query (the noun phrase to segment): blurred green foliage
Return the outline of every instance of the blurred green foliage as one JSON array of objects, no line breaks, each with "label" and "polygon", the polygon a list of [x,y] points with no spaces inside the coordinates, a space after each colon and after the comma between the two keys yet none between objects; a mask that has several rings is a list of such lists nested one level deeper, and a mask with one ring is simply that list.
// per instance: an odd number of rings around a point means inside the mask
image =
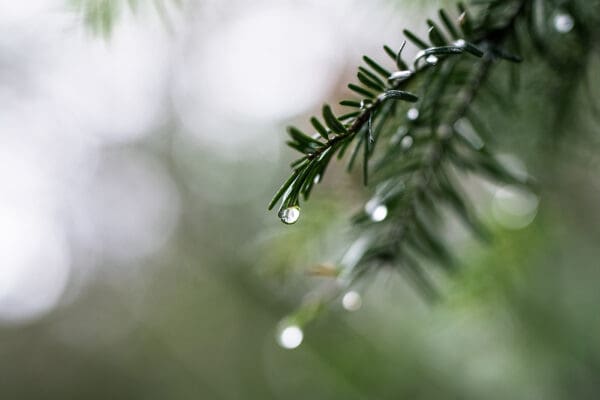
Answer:
[{"label": "blurred green foliage", "polygon": [[68,0],[70,7],[81,15],[86,26],[95,34],[108,38],[112,32],[122,15],[127,12],[136,13],[143,7],[151,6],[168,26],[167,7],[168,3],[181,7],[181,0]]}]

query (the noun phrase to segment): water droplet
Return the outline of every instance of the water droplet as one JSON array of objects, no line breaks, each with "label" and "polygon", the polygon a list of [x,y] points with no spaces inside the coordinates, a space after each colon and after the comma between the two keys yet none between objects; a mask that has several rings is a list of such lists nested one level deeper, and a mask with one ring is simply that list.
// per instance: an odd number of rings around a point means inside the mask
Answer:
[{"label": "water droplet", "polygon": [[437,56],[433,55],[428,55],[426,59],[427,64],[431,65],[435,65],[437,64],[439,60]]},{"label": "water droplet", "polygon": [[378,205],[374,210],[371,215],[371,219],[375,222],[380,222],[384,220],[387,217],[388,211],[387,207],[384,205]]},{"label": "water droplet", "polygon": [[356,311],[360,309],[362,305],[362,300],[361,296],[358,292],[354,291],[349,291],[345,293],[342,299],[342,304],[344,308],[348,311]]},{"label": "water droplet", "polygon": [[466,41],[462,39],[460,39],[456,41],[455,40],[454,44],[456,47],[465,48],[466,46]]},{"label": "water droplet", "polygon": [[412,121],[414,121],[418,119],[420,114],[418,109],[413,107],[414,108],[410,108],[407,112],[407,118]]},{"label": "water droplet", "polygon": [[299,326],[295,325],[289,325],[280,330],[278,337],[278,344],[282,347],[288,349],[293,349],[299,347],[303,340],[303,331]]},{"label": "water droplet", "polygon": [[314,184],[318,184],[319,183],[321,179],[321,175],[319,174],[318,174],[314,177],[313,182]]},{"label": "water droplet", "polygon": [[299,218],[300,214],[300,207],[298,206],[293,206],[280,210],[279,215],[279,217],[283,223],[288,224],[292,224],[296,223]]},{"label": "water droplet", "polygon": [[370,200],[365,204],[365,212],[370,216],[372,221],[377,222],[381,222],[386,218],[388,214],[388,210],[386,206],[380,202],[379,198],[374,198]]},{"label": "water droplet", "polygon": [[414,142],[414,140],[411,136],[407,135],[408,136],[403,137],[401,143],[401,147],[405,150],[407,150],[411,148]]},{"label": "water droplet", "polygon": [[510,229],[522,229],[529,225],[534,219],[537,213],[539,202],[539,198],[534,194],[515,186],[504,186],[495,191],[492,207],[492,213],[497,222],[503,226]]},{"label": "water droplet", "polygon": [[401,71],[397,71],[392,73],[388,78],[388,80],[404,80],[412,76],[413,72],[409,70],[403,70]]},{"label": "water droplet", "polygon": [[574,25],[574,19],[570,14],[566,13],[559,13],[554,16],[554,26],[557,31],[561,33],[568,33],[573,29]]}]

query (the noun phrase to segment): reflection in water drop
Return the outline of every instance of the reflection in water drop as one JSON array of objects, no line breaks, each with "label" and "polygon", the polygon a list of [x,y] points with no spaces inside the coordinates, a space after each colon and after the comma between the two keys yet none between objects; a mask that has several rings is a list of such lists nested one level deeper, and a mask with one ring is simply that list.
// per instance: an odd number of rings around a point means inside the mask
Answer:
[{"label": "reflection in water drop", "polygon": [[466,47],[466,43],[465,40],[461,39],[458,40],[454,42],[454,44],[457,47],[463,48]]},{"label": "reflection in water drop", "polygon": [[280,346],[287,349],[293,349],[298,347],[302,343],[303,339],[303,332],[299,326],[295,325],[291,325],[285,327],[280,331],[277,339]]},{"label": "reflection in water drop", "polygon": [[570,14],[566,13],[559,13],[554,16],[554,26],[557,31],[561,33],[568,33],[573,29],[574,25],[574,19]]},{"label": "reflection in water drop", "polygon": [[387,217],[388,211],[387,207],[384,205],[380,205],[375,208],[371,214],[371,219],[375,222],[380,222],[384,220]]},{"label": "reflection in water drop", "polygon": [[365,211],[370,217],[372,221],[377,222],[381,222],[386,218],[388,214],[388,210],[386,206],[380,202],[379,198],[374,198],[370,200],[365,204]]},{"label": "reflection in water drop", "polygon": [[429,55],[426,59],[427,64],[431,65],[435,65],[437,64],[439,60],[437,56],[433,55]]},{"label": "reflection in water drop", "polygon": [[510,229],[522,229],[529,225],[534,219],[537,213],[539,202],[539,198],[534,194],[530,192],[514,186],[505,186],[496,190],[493,201],[492,210],[493,215],[497,222],[503,226]]},{"label": "reflection in water drop", "polygon": [[414,108],[410,108],[407,112],[407,118],[412,121],[414,121],[418,119],[420,114],[418,109],[413,107]]},{"label": "reflection in water drop", "polygon": [[412,76],[413,72],[410,70],[403,70],[401,71],[397,71],[392,73],[388,78],[388,80],[392,81],[393,80],[404,80]]},{"label": "reflection in water drop", "polygon": [[348,311],[356,311],[361,308],[362,304],[362,300],[361,296],[358,292],[354,291],[349,291],[345,293],[342,299],[342,304],[344,308]]},{"label": "reflection in water drop", "polygon": [[300,214],[300,207],[296,206],[292,206],[281,210],[279,213],[279,217],[283,223],[288,224],[292,224],[296,223],[299,218]]},{"label": "reflection in water drop", "polygon": [[411,148],[414,142],[414,139],[410,136],[406,136],[402,139],[401,143],[401,147],[405,150],[407,150]]},{"label": "reflection in water drop", "polygon": [[319,183],[321,179],[321,175],[319,174],[317,174],[314,178],[313,182],[315,183],[313,184],[317,184]]}]

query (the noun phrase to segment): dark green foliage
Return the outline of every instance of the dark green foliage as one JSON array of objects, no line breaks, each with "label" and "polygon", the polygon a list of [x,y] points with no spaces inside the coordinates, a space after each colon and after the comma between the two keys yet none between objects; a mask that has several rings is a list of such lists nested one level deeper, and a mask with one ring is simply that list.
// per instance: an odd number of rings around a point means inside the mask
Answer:
[{"label": "dark green foliage", "polygon": [[[419,49],[410,71],[401,56],[405,41],[397,53],[387,44],[383,50],[395,63],[399,71],[389,71],[371,58],[363,56],[366,66],[359,67],[358,84],[350,83],[349,88],[360,96],[361,100],[343,100],[341,105],[353,108],[352,112],[336,119],[328,105],[322,109],[326,125],[337,135],[328,140],[313,117],[311,121],[325,142],[309,138],[294,130],[292,146],[306,155],[296,166],[291,178],[276,195],[275,202],[282,198],[282,208],[298,204],[297,193],[309,194],[315,183],[314,176],[321,176],[335,153],[340,159],[348,148],[353,148],[348,163],[348,171],[362,157],[364,183],[374,184],[374,196],[353,219],[358,236],[369,239],[370,243],[351,265],[342,265],[351,281],[366,271],[385,265],[397,267],[429,297],[433,297],[434,290],[420,261],[425,258],[432,259],[446,271],[453,271],[457,264],[439,232],[442,210],[449,208],[481,239],[489,241],[489,234],[481,222],[476,218],[469,200],[462,192],[455,171],[462,171],[488,177],[495,181],[522,185],[530,182],[515,176],[497,161],[484,142],[489,136],[471,106],[479,94],[491,95],[498,104],[507,103],[505,94],[498,94],[489,76],[497,63],[506,60],[520,63],[522,55],[514,53],[520,47],[513,45],[521,40],[519,26],[532,24],[533,3],[527,0],[488,0],[474,2],[471,12],[461,3],[454,12],[439,10],[439,22],[428,20],[428,39],[421,38],[406,29],[406,39]],[[376,215],[373,210],[384,206],[386,213]],[[467,125],[473,128],[468,132],[461,128]]]},{"label": "dark green foliage", "polygon": [[327,125],[330,129],[336,133],[341,134],[346,133],[346,129],[343,123],[338,120],[333,113],[329,105],[325,105],[323,108],[323,117]]},{"label": "dark green foliage", "polygon": [[459,33],[451,19],[444,9],[440,9],[439,12],[439,17],[443,24],[446,29],[453,39],[456,40],[460,37]]},{"label": "dark green foliage", "polygon": [[391,73],[390,72],[367,56],[363,56],[363,59],[368,66],[369,66],[378,73],[384,78],[385,78],[389,77]]},{"label": "dark green foliage", "polygon": [[447,44],[448,42],[446,38],[442,34],[440,29],[435,22],[429,19],[428,18],[427,23],[429,27],[428,36],[429,34],[429,40],[433,45],[438,46],[443,46]]},{"label": "dark green foliage", "polygon": [[320,122],[317,118],[313,117],[311,119],[311,123],[317,132],[323,139],[328,140],[328,134],[327,130]]},{"label": "dark green foliage", "polygon": [[426,49],[430,46],[410,31],[405,29],[403,32],[407,39],[420,49]]}]

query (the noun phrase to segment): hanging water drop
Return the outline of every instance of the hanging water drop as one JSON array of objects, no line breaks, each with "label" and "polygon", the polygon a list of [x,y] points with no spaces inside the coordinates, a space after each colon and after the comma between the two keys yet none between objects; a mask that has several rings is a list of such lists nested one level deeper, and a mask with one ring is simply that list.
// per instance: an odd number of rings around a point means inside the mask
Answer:
[{"label": "hanging water drop", "polygon": [[372,221],[376,222],[380,222],[384,220],[387,217],[388,211],[387,207],[384,205],[380,205],[375,208],[371,214],[371,217]]},{"label": "hanging water drop", "polygon": [[492,206],[492,214],[498,223],[504,227],[510,229],[521,229],[526,227],[533,222],[538,211],[539,203],[539,198],[533,193],[516,186],[504,186],[497,189],[494,195]]},{"label": "hanging water drop", "polygon": [[407,112],[407,117],[410,121],[414,121],[418,119],[420,114],[418,109],[413,107],[414,108],[410,108]]},{"label": "hanging water drop", "polygon": [[465,48],[466,46],[466,41],[462,39],[460,39],[456,41],[455,40],[454,44],[456,47]]},{"label": "hanging water drop", "polygon": [[293,349],[298,347],[302,343],[303,339],[303,331],[299,326],[295,325],[289,325],[280,330],[277,339],[279,345],[284,348],[289,349]]},{"label": "hanging water drop", "polygon": [[373,222],[380,222],[384,220],[388,215],[388,211],[387,207],[383,204],[381,202],[378,198],[374,198],[370,200],[365,204],[365,211],[370,217]]},{"label": "hanging water drop", "polygon": [[411,148],[414,142],[414,139],[412,138],[413,137],[408,135],[402,138],[401,145],[402,149],[407,150]]},{"label": "hanging water drop", "polygon": [[554,16],[554,21],[553,19],[555,29],[560,33],[568,33],[573,29],[574,25],[574,19],[570,14],[566,13],[559,13]]},{"label": "hanging water drop", "polygon": [[320,183],[321,177],[321,176],[322,175],[318,174],[314,177],[313,182],[315,184],[316,184]]},{"label": "hanging water drop", "polygon": [[296,223],[299,218],[300,214],[300,207],[298,206],[293,206],[280,210],[279,215],[279,217],[283,223],[288,224],[292,224]]},{"label": "hanging water drop", "polygon": [[413,72],[409,70],[403,70],[401,71],[397,71],[392,73],[387,79],[391,81],[396,80],[404,80],[412,76]]},{"label": "hanging water drop", "polygon": [[432,65],[432,66],[437,64],[439,60],[437,56],[433,55],[428,55],[426,59],[427,64]]},{"label": "hanging water drop", "polygon": [[349,291],[344,294],[342,300],[342,304],[344,308],[348,311],[356,311],[361,308],[362,304],[362,300],[361,296],[358,292],[354,291]]}]

